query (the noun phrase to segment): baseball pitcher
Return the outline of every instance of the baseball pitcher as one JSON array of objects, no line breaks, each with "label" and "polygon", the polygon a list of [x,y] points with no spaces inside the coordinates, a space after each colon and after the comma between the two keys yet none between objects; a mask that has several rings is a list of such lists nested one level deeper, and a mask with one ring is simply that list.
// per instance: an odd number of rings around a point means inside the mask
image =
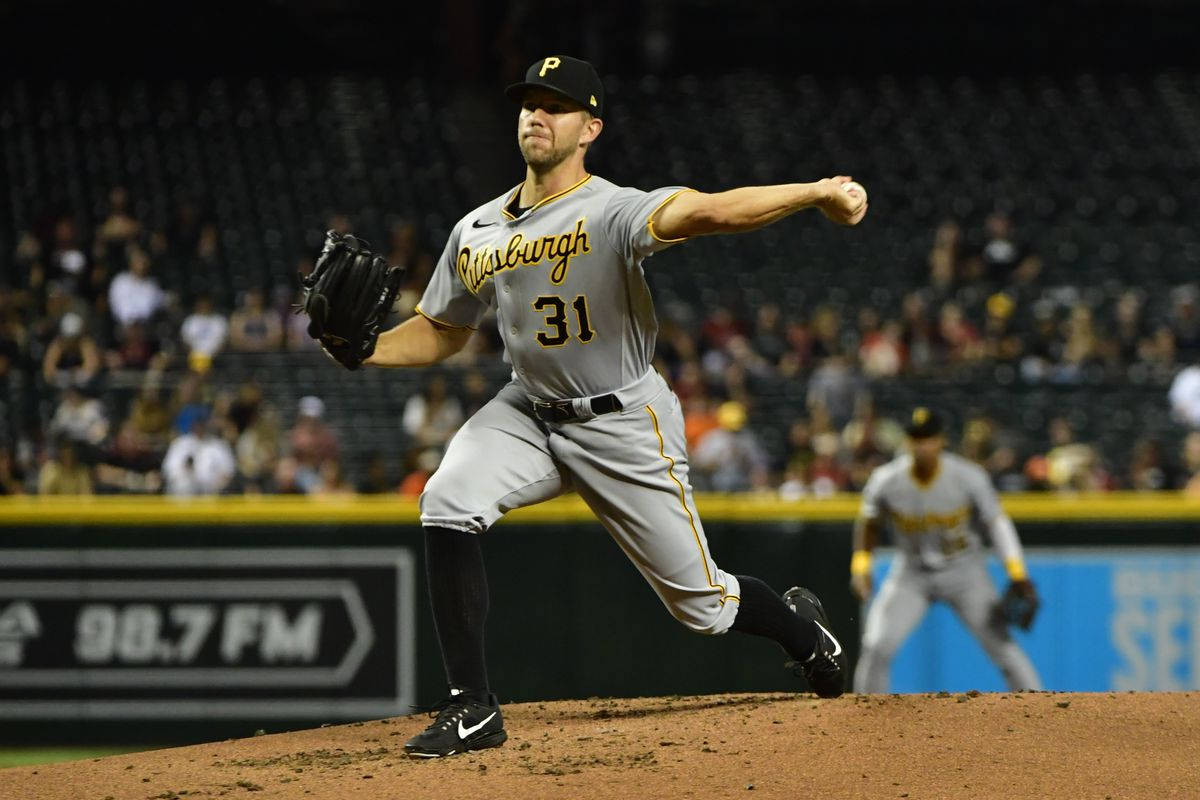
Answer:
[{"label": "baseball pitcher", "polygon": [[[458,431],[420,500],[430,598],[450,689],[431,726],[405,744],[411,756],[438,757],[500,745],[506,738],[500,707],[488,681],[483,648],[488,592],[480,538],[505,512],[574,490],[581,496],[677,620],[695,632],[716,635],[732,629],[778,641],[817,695],[836,698],[844,689],[845,656],[815,595],[797,586],[782,597],[757,578],[723,572],[710,553],[692,494],[680,403],[663,378],[650,367],[658,325],[643,269],[648,256],[695,236],[753,230],[814,206],[837,224],[856,225],[868,210],[864,191],[844,176],[811,183],[739,188],[710,195],[676,185],[647,191],[621,187],[585,171],[585,155],[604,129],[604,89],[592,65],[564,55],[537,60],[506,95],[519,104],[516,141],[527,165],[524,182],[466,214],[454,227],[414,317],[383,333],[371,328],[391,296],[385,267],[371,271],[346,315],[328,298],[312,303],[320,321],[311,332],[345,366],[417,367],[437,363],[462,349],[489,309],[494,309],[513,379]],[[326,260],[339,265],[341,241]]]},{"label": "baseball pitcher", "polygon": [[[867,614],[853,689],[861,693],[886,693],[889,689],[889,671],[893,655],[924,616],[931,602],[943,601],[952,607],[998,666],[1012,690],[1040,689],[1040,679],[1028,656],[1009,634],[1010,623],[1029,628],[1038,605],[1037,592],[1026,574],[1021,547],[1013,522],[1003,511],[985,470],[968,460],[944,450],[945,443],[941,419],[927,408],[916,408],[907,429],[909,452],[874,470],[864,488],[859,516],[855,526],[851,574],[852,590],[866,603],[872,594],[871,554],[886,527],[891,530],[898,555]],[[1002,599],[985,568],[986,556],[978,533],[985,529],[1012,582]]]}]

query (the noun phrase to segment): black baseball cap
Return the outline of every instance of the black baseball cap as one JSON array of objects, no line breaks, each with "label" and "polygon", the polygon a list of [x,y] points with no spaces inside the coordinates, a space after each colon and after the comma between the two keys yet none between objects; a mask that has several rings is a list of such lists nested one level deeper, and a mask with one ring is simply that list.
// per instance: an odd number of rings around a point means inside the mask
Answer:
[{"label": "black baseball cap", "polygon": [[586,108],[596,117],[602,117],[604,101],[604,90],[598,74],[591,63],[568,56],[550,56],[539,60],[528,68],[524,81],[508,86],[505,91],[506,96],[520,103],[527,90],[534,88],[545,88],[562,95]]},{"label": "black baseball cap", "polygon": [[906,432],[909,437],[915,439],[931,438],[942,434],[944,430],[943,419],[931,409],[922,406],[914,409],[911,415],[909,423],[906,427]]}]

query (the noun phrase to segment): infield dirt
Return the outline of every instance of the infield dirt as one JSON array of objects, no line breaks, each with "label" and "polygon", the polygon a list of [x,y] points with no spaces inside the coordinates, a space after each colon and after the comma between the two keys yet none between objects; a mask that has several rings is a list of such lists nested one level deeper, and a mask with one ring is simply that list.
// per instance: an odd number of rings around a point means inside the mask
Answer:
[{"label": "infield dirt", "polygon": [[842,798],[1068,798],[1072,800],[1130,800],[1134,798],[1200,798],[1200,692],[1149,694],[1067,694],[1061,693],[853,696],[821,701],[807,695],[729,695],[531,703],[504,707],[509,741],[501,748],[428,762],[406,758],[402,743],[428,723],[421,715],[36,767],[17,767],[0,771],[0,798],[7,800],[157,800],[295,798],[299,800],[511,798]]}]

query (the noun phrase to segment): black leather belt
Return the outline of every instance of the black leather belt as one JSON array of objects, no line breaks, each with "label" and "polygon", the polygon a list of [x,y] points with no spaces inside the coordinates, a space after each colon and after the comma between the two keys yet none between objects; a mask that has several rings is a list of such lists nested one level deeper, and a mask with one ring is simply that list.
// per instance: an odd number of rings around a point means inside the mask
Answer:
[{"label": "black leather belt", "polygon": [[[586,418],[577,414],[573,407],[573,400],[563,400],[547,401],[533,400],[533,412],[538,419],[544,422],[562,423],[579,421]],[[623,406],[615,394],[609,394],[592,398],[590,402],[591,409],[596,416],[622,410]]]}]

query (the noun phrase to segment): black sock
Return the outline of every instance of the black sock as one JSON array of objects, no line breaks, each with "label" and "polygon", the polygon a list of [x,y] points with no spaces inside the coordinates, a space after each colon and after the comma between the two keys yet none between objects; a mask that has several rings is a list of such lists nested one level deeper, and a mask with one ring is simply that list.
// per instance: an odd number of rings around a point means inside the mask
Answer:
[{"label": "black sock", "polygon": [[814,652],[817,644],[816,628],[813,622],[797,615],[784,602],[766,583],[755,577],[737,575],[740,586],[740,598],[739,609],[731,629],[769,638],[777,642],[795,660],[804,661],[810,658]]},{"label": "black sock", "polygon": [[484,630],[489,604],[488,588],[480,535],[445,528],[425,527],[427,584],[437,633],[449,684],[476,702],[488,703],[489,693],[484,651]]}]

